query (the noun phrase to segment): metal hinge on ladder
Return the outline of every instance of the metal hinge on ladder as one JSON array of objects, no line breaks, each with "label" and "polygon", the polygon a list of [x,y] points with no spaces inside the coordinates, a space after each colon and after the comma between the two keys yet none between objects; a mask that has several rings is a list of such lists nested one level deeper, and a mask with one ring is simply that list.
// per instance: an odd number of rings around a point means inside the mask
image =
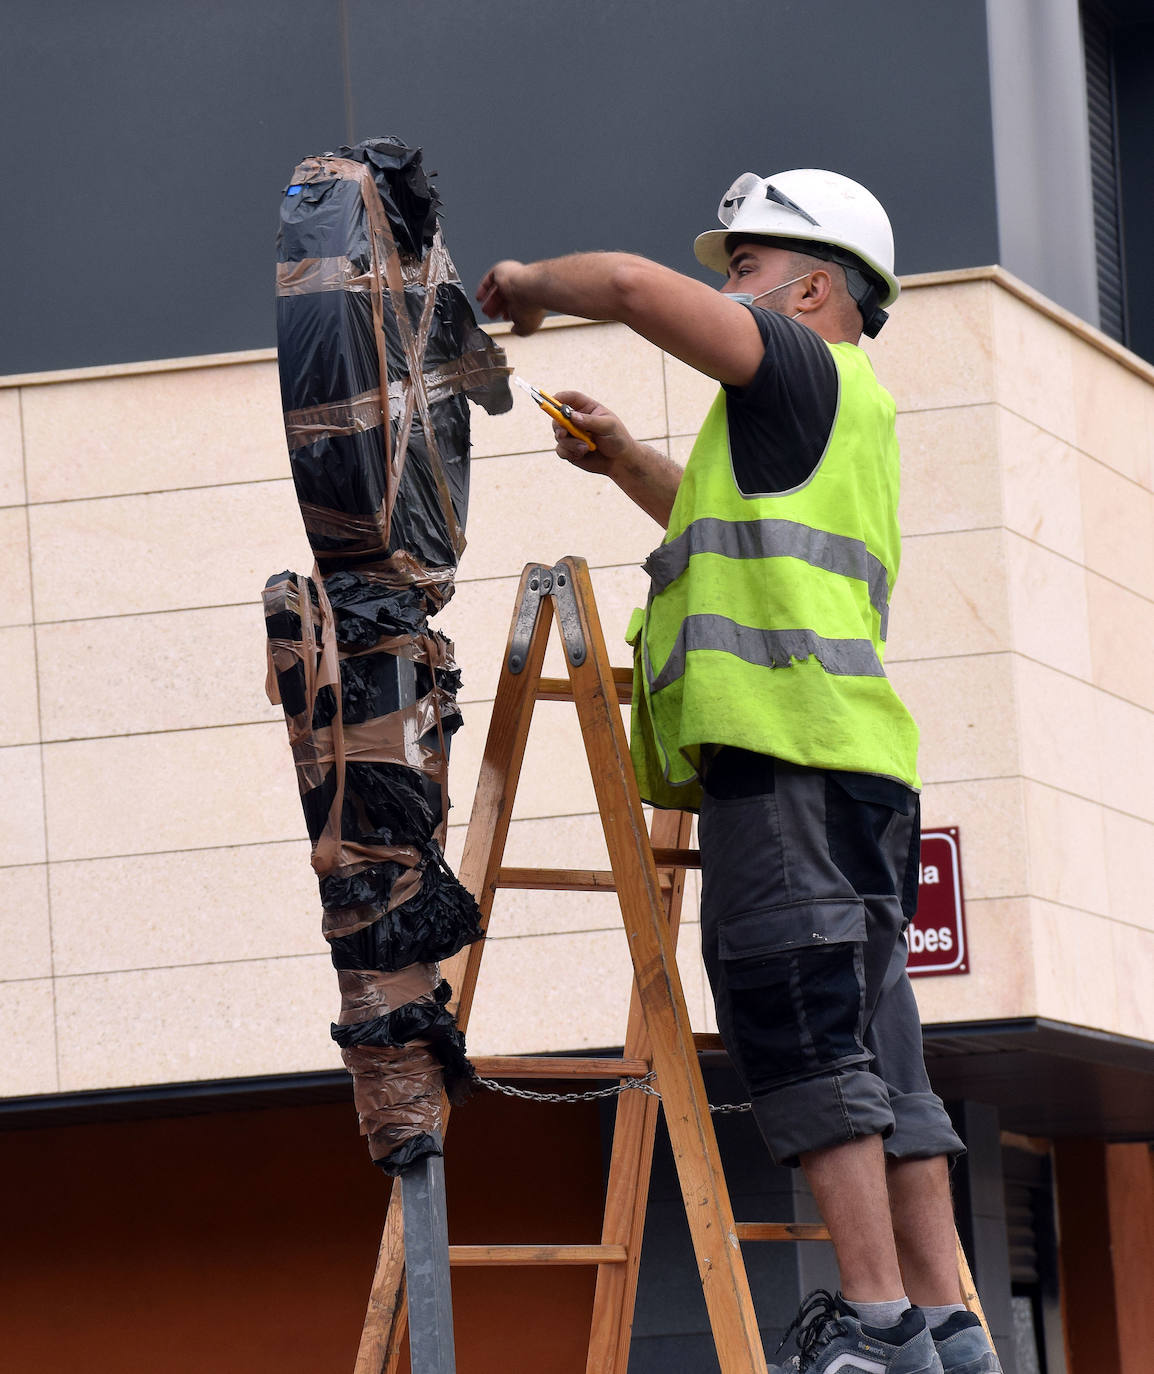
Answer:
[{"label": "metal hinge on ladder", "polygon": [[544,597],[552,597],[565,650],[570,663],[577,667],[584,662],[587,650],[571,578],[565,563],[550,568],[535,566],[530,570],[524,595],[516,614],[508,659],[509,673],[518,674],[523,670]]}]

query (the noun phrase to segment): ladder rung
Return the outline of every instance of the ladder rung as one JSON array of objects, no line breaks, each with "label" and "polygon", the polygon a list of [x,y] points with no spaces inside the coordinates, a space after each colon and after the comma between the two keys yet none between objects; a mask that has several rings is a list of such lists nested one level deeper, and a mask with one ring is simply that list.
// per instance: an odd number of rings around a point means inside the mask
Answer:
[{"label": "ladder rung", "polygon": [[653,850],[654,857],[657,867],[669,869],[701,868],[700,851],[697,849],[659,848]]},{"label": "ladder rung", "polygon": [[608,870],[533,868],[527,867],[502,867],[498,872],[497,886],[503,888],[600,892],[616,891],[613,873]]},{"label": "ladder rung", "polygon": [[605,1057],[494,1056],[478,1056],[471,1059],[480,1077],[502,1079],[513,1078],[550,1079],[621,1079],[644,1078],[652,1068],[645,1060]]},{"label": "ladder rung", "polygon": [[[551,890],[597,892],[616,891],[616,884],[612,870],[569,869],[509,866],[500,868],[497,879],[497,887],[511,889]],[[670,870],[700,867],[699,851],[691,849],[670,849],[660,848],[653,851],[662,884],[668,886]]]},{"label": "ladder rung", "polygon": [[618,1264],[627,1261],[627,1251],[625,1245],[592,1244],[588,1245],[503,1245],[449,1246],[450,1264],[458,1266],[538,1266],[555,1264],[578,1265]]},{"label": "ladder rung", "polygon": [[739,1223],[735,1224],[739,1241],[746,1242],[799,1241],[826,1241],[830,1239],[828,1228],[820,1223],[787,1222],[783,1223]]},{"label": "ladder rung", "polygon": [[[571,702],[574,698],[571,681],[567,678],[540,677],[536,689],[536,699],[546,701]],[[628,704],[632,698],[633,673],[631,668],[612,668],[611,673],[619,701],[623,704]]]}]

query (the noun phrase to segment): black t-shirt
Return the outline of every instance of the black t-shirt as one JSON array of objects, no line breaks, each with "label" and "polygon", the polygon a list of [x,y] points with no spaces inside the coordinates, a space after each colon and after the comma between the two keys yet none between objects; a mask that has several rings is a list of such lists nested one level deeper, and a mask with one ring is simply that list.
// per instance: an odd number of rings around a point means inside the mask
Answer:
[{"label": "black t-shirt", "polygon": [[805,483],[812,475],[825,451],[837,414],[839,383],[838,372],[828,345],[814,331],[770,310],[754,306],[749,307],[765,344],[765,355],[755,376],[746,387],[725,386],[732,466],[738,489],[746,497],[786,492]]}]

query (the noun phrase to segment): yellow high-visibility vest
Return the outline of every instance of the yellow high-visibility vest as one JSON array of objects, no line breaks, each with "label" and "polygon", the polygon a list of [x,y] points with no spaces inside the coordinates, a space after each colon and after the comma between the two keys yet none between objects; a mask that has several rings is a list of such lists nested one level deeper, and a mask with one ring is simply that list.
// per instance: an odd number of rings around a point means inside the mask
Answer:
[{"label": "yellow high-visibility vest", "polygon": [[657,805],[692,810],[699,808],[701,746],[732,745],[807,766],[884,775],[917,789],[917,727],[883,671],[889,604],[901,560],[898,522],[899,462],[893,398],[878,384],[867,357],[855,344],[830,345],[840,381],[836,419],[825,452],[809,480],[788,492],[746,497],[737,486],[730,458],[725,393],[717,395],[685,469],[664,540],[644,564],[652,583],[647,608],[635,611],[628,635],[635,649],[631,745],[642,796]]}]

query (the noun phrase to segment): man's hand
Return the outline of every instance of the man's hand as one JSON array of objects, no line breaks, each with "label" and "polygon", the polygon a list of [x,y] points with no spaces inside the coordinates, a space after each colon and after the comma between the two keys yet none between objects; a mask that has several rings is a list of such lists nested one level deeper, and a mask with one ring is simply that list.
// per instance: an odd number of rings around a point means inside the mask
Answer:
[{"label": "man's hand", "polygon": [[668,523],[682,474],[682,469],[661,451],[634,439],[616,415],[591,397],[576,391],[560,391],[553,394],[558,401],[571,407],[573,424],[588,432],[597,444],[596,450],[590,451],[583,442],[554,422],[556,451],[560,457],[584,471],[609,477],[632,500],[663,527]]},{"label": "man's hand", "polygon": [[519,293],[519,287],[524,285],[526,265],[515,260],[504,260],[494,265],[484,276],[476,292],[476,298],[486,316],[492,319],[503,319],[512,322],[514,334],[527,336],[536,332],[545,318],[545,309],[527,303]]},{"label": "man's hand", "polygon": [[556,451],[559,456],[582,470],[602,475],[610,475],[614,464],[625,458],[635,442],[618,417],[606,407],[585,394],[574,391],[563,391],[555,394],[555,399],[572,407],[572,422],[579,428],[587,431],[597,444],[596,450],[590,451],[582,440],[576,438],[554,421],[553,430],[556,441]]}]

